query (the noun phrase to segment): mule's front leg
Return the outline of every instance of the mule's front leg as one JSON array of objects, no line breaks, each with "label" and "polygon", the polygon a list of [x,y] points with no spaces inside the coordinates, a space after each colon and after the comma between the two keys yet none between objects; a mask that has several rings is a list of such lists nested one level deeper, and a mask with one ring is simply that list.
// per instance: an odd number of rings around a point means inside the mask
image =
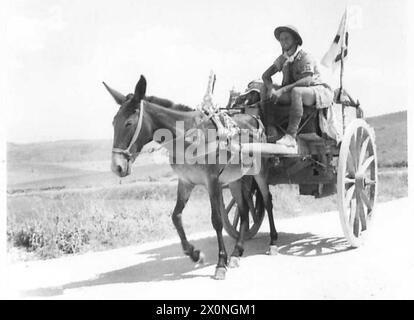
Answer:
[{"label": "mule's front leg", "polygon": [[249,210],[246,198],[251,197],[250,193],[251,185],[251,181],[244,178],[230,184],[229,185],[233,198],[236,200],[238,213],[241,221],[240,225],[239,236],[236,243],[228,264],[230,268],[234,268],[239,267],[240,259],[243,254],[244,250],[244,238],[245,234],[248,229]]},{"label": "mule's front leg", "polygon": [[190,257],[194,262],[199,263],[204,263],[204,257],[203,253],[198,250],[196,250],[192,244],[188,242],[183,226],[182,221],[182,212],[185,206],[188,201],[194,186],[183,181],[179,180],[177,191],[177,198],[176,205],[173,212],[172,217],[173,222],[178,234],[180,238],[184,253]]},{"label": "mule's front leg", "polygon": [[210,180],[208,187],[211,205],[212,213],[211,217],[212,223],[217,235],[218,247],[219,251],[218,256],[218,263],[216,269],[214,278],[218,280],[224,280],[225,278],[227,262],[227,255],[224,242],[222,233],[223,225],[221,214],[224,212],[224,205],[222,192],[222,188],[219,183],[217,178]]}]

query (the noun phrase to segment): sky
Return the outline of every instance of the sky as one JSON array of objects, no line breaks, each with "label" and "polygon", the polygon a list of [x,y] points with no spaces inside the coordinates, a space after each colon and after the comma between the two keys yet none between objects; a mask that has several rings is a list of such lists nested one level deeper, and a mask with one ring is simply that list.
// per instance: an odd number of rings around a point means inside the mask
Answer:
[{"label": "sky", "polygon": [[[111,123],[118,107],[101,84],[103,80],[117,90],[126,94],[132,92],[141,74],[147,78],[147,94],[159,96],[194,107],[201,102],[206,89],[210,69],[217,75],[214,102],[225,107],[231,87],[243,91],[251,80],[259,78],[281,52],[280,46],[273,36],[273,30],[277,25],[291,24],[297,27],[303,38],[303,48],[319,61],[328,49],[335,35],[346,6],[351,10],[349,55],[345,65],[345,87],[360,100],[367,117],[407,109],[408,82],[407,69],[407,1],[401,0],[334,0],[310,0],[202,1],[119,0],[81,1],[46,0],[14,1],[6,0],[0,14],[2,41],[6,50],[1,50],[1,118],[7,141],[21,143],[75,139],[111,139],[113,134]],[[339,87],[339,74],[324,70],[324,76],[332,86]],[[281,81],[278,75],[274,81]]]}]

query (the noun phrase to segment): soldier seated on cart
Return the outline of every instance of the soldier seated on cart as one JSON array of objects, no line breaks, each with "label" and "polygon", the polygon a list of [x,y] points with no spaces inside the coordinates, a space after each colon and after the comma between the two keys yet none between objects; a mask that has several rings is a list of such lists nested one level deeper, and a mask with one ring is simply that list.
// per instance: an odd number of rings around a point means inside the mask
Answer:
[{"label": "soldier seated on cart", "polygon": [[[296,136],[303,113],[303,106],[315,106],[319,108],[329,107],[333,101],[333,92],[329,85],[323,82],[315,60],[307,53],[300,48],[302,44],[302,39],[296,28],[292,26],[279,26],[274,31],[275,38],[280,42],[283,52],[265,72],[262,76],[264,84],[261,91],[261,107],[264,112],[265,122],[270,122],[266,117],[266,108],[272,107],[276,104],[290,105],[289,116],[289,122],[286,134],[276,142],[283,145],[297,149]],[[278,72],[282,72],[283,76],[282,86],[274,85],[271,77]],[[274,134],[275,128],[268,128],[268,136]]]}]

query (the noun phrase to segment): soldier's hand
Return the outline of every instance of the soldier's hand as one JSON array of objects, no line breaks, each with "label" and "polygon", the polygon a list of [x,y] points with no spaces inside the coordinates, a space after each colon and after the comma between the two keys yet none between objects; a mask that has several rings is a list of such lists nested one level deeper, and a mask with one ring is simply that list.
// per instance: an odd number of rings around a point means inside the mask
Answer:
[{"label": "soldier's hand", "polygon": [[270,100],[272,97],[272,90],[275,90],[272,88],[265,88],[267,89],[266,92],[266,99]]},{"label": "soldier's hand", "polygon": [[271,94],[271,99],[274,100],[275,104],[278,101],[284,92],[283,93],[282,89],[277,89],[279,90],[272,89]]}]

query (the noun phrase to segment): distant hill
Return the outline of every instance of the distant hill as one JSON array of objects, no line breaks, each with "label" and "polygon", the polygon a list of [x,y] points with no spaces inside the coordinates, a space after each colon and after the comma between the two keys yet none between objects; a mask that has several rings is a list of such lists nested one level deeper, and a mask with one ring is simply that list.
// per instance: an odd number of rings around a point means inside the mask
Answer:
[{"label": "distant hill", "polygon": [[[54,162],[98,161],[110,160],[112,144],[111,140],[68,140],[62,141],[22,144],[8,143],[8,148],[7,153],[9,162],[34,162],[38,163],[45,162],[49,163]],[[379,161],[380,166],[407,166],[407,111],[400,112],[367,118],[367,122],[374,127],[376,133],[376,137]]]},{"label": "distant hill", "polygon": [[407,110],[399,112],[372,117],[366,119],[369,124],[374,127],[375,131],[379,166],[384,167],[396,167],[407,166],[408,162],[407,155]]},{"label": "distant hill", "polygon": [[85,161],[97,161],[110,159],[111,155],[112,141],[108,140],[61,140],[63,141],[21,144],[9,143],[7,151],[8,161],[12,162],[16,161],[21,162],[62,162]]}]

